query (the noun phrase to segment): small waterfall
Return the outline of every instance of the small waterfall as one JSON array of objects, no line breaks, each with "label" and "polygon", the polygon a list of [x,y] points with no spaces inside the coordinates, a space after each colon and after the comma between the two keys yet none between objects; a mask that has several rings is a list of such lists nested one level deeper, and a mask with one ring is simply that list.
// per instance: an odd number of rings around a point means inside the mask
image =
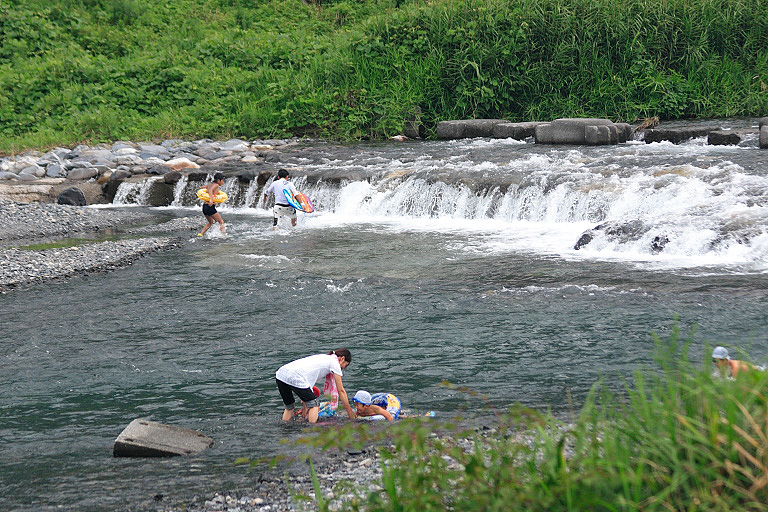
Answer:
[{"label": "small waterfall", "polygon": [[243,206],[247,208],[257,208],[262,198],[262,193],[261,195],[262,187],[258,183],[258,179],[253,179],[250,183],[246,191],[245,196],[244,202]]},{"label": "small waterfall", "polygon": [[188,183],[188,176],[183,174],[179,181],[175,184],[174,191],[174,198],[171,206],[183,206],[184,193]]},{"label": "small waterfall", "polygon": [[221,191],[225,192],[229,197],[226,203],[222,203],[221,207],[233,207],[240,206],[239,198],[241,189],[239,179],[235,177],[226,179],[222,186],[220,187]]},{"label": "small waterfall", "polygon": [[144,205],[148,204],[149,193],[154,183],[160,179],[160,177],[154,177],[138,182],[124,182],[120,184],[116,192],[113,204],[118,205]]}]

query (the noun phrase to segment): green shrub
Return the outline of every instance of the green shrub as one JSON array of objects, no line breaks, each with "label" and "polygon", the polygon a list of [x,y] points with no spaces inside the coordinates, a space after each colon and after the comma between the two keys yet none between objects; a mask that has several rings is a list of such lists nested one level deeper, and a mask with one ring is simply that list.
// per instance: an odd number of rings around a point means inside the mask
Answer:
[{"label": "green shrub", "polygon": [[596,384],[575,422],[566,425],[552,416],[516,406],[500,417],[494,431],[484,434],[459,429],[455,425],[435,423],[421,419],[402,421],[383,430],[354,425],[332,433],[327,430],[307,441],[326,448],[378,444],[383,459],[381,490],[344,505],[346,510],[389,511],[417,510],[424,511],[463,510],[599,511],[678,510],[761,511],[768,510],[768,374],[757,371],[739,376],[738,380],[723,380],[713,375],[708,358],[702,367],[689,360],[690,340],[682,344],[677,327],[666,343],[656,338],[658,368],[639,373],[623,393],[613,393]]}]

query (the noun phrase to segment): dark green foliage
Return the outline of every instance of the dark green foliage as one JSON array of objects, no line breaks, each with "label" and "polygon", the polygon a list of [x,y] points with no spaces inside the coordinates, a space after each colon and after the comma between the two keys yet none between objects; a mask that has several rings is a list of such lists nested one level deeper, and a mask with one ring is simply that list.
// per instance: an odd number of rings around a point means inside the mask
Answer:
[{"label": "dark green foliage", "polygon": [[570,116],[597,116],[626,121],[649,116],[665,118],[765,115],[768,107],[768,0],[472,0],[407,1],[337,0],[306,2],[299,0],[175,0],[169,3],[146,0],[0,0],[0,150],[13,151],[29,146],[107,140],[119,135],[154,139],[166,136],[251,137],[316,135],[340,139],[383,138],[402,132],[406,119],[420,109],[428,134],[440,120],[473,117],[501,117],[513,120],[542,120]]}]

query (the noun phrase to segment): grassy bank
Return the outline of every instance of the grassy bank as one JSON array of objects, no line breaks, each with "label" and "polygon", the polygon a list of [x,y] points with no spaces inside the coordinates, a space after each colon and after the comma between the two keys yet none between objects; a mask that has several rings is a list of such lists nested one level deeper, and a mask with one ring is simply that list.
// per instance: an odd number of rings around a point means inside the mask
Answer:
[{"label": "grassy bank", "polygon": [[[498,431],[484,435],[459,431],[449,426],[408,420],[383,431],[359,426],[321,433],[314,443],[346,449],[353,445],[382,444],[383,469],[382,489],[346,506],[347,510],[388,511],[500,510],[553,511],[667,511],[671,510],[768,511],[768,373],[757,371],[729,380],[713,376],[710,361],[690,361],[688,351],[690,343],[681,343],[677,329],[668,342],[657,341],[657,367],[638,373],[622,395],[615,395],[597,386],[572,425],[558,429],[558,420],[542,413],[515,407],[501,417]],[[466,439],[474,439],[474,448],[466,449]]]},{"label": "grassy bank", "polygon": [[623,122],[653,115],[663,118],[767,115],[768,107],[768,0],[463,0],[339,0],[335,1],[267,0],[0,0],[0,151],[78,142],[183,137],[277,137],[311,135],[342,139],[383,138],[402,132],[406,119],[420,111],[427,137],[440,119],[502,117],[512,120],[544,120],[567,116],[600,116]]}]

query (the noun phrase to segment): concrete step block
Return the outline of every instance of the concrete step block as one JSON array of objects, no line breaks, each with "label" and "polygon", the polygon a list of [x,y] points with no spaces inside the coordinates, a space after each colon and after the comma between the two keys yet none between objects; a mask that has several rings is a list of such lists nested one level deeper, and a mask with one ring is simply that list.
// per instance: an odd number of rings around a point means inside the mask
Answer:
[{"label": "concrete step block", "polygon": [[708,145],[737,145],[743,141],[748,136],[754,136],[758,131],[755,129],[727,129],[723,130],[717,130],[713,131],[708,134]]},{"label": "concrete step block", "polygon": [[689,127],[662,129],[649,129],[644,131],[644,139],[646,143],[667,141],[678,144],[691,139],[701,137],[709,134],[710,132],[720,130],[720,126],[693,126]]},{"label": "concrete step block", "polygon": [[494,137],[494,125],[508,122],[507,120],[499,119],[470,119],[466,120],[458,120],[442,121],[437,124],[437,137],[440,139],[456,139],[480,137]]},{"label": "concrete step block", "polygon": [[173,426],[138,418],[134,420],[120,433],[114,444],[113,453],[114,457],[162,457],[188,455],[195,455],[213,446],[214,441],[200,432],[190,429]]},{"label": "concrete step block", "polygon": [[535,135],[535,129],[538,125],[547,123],[541,122],[530,122],[510,123],[506,122],[504,123],[500,123],[493,126],[493,137],[498,138],[512,138],[518,140],[524,140]]}]

